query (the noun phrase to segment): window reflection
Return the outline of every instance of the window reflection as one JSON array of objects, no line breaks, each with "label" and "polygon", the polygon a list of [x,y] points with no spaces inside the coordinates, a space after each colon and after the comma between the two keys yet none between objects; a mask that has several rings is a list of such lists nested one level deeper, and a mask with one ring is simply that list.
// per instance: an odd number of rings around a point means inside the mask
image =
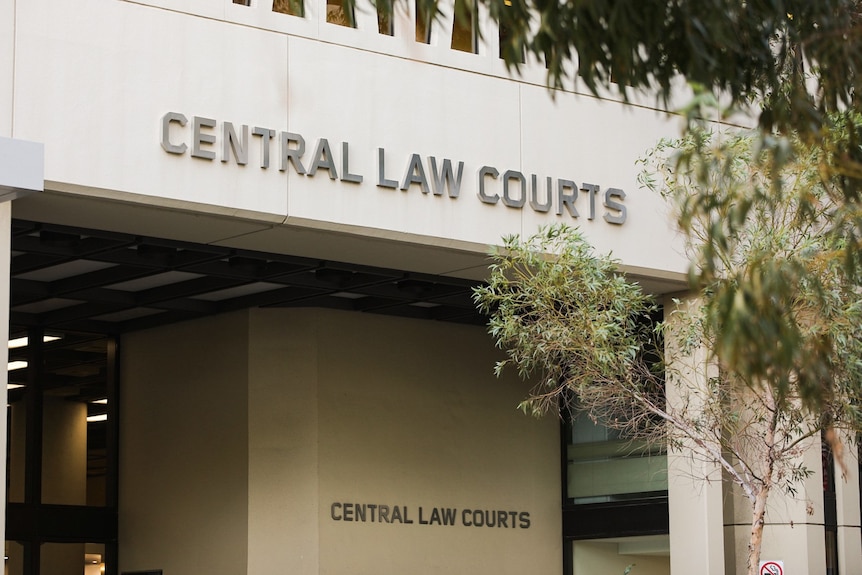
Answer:
[{"label": "window reflection", "polygon": [[588,414],[582,412],[575,417],[569,427],[567,452],[568,472],[567,498],[576,504],[605,502],[665,495],[667,491],[667,459],[663,447],[620,438],[619,433],[591,420]]},{"label": "window reflection", "polygon": [[[108,390],[111,367],[108,358],[111,339],[104,336],[69,332],[43,333],[41,344],[32,345],[29,340],[37,332],[13,329],[10,335],[9,361],[26,362],[26,367],[8,372],[8,425],[7,448],[9,455],[7,474],[9,502],[101,506],[107,506],[108,450]],[[39,466],[32,460],[38,456]]]},{"label": "window reflection", "polygon": [[376,5],[378,25],[378,33],[380,34],[394,36],[393,15],[393,9],[394,9],[392,0],[377,0]]},{"label": "window reflection", "polygon": [[342,26],[355,28],[355,15],[353,2],[349,0],[327,0],[326,22]]},{"label": "window reflection", "polygon": [[302,17],[304,16],[304,7],[303,0],[273,0],[273,12],[274,12]]},{"label": "window reflection", "polygon": [[[48,332],[39,327],[13,327],[9,337],[9,359],[23,366],[8,372],[7,494],[6,553],[6,573],[24,575],[40,573],[78,573],[84,575],[100,575],[105,572],[106,546],[116,558],[116,543],[109,534],[116,526],[117,489],[116,378],[117,341],[111,336],[64,331]],[[52,526],[63,525],[63,536],[59,539]],[[102,511],[86,509],[98,506]]]},{"label": "window reflection", "polygon": [[452,32],[451,47],[453,49],[466,52],[476,53],[477,35],[477,30],[476,23],[477,19],[476,8],[471,0],[456,0],[454,8],[454,19]]},{"label": "window reflection", "polygon": [[433,0],[416,0],[415,40],[422,43],[429,44],[430,40],[432,19],[433,14],[432,10]]}]

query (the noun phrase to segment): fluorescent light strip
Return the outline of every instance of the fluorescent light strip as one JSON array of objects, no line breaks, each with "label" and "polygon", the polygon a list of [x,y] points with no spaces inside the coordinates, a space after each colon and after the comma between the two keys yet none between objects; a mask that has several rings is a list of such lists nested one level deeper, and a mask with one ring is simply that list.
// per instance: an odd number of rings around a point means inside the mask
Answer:
[{"label": "fluorescent light strip", "polygon": [[109,415],[105,414],[95,414],[97,415],[92,415],[87,417],[87,422],[100,422],[107,421]]},{"label": "fluorescent light strip", "polygon": [[8,362],[7,367],[7,371],[11,371],[26,368],[28,365],[27,361],[20,360]]},{"label": "fluorescent light strip", "polygon": [[[15,338],[8,341],[8,349],[14,349],[28,346],[28,336],[23,337]],[[47,335],[43,335],[43,343],[47,343],[61,339],[61,337],[57,336]]]}]

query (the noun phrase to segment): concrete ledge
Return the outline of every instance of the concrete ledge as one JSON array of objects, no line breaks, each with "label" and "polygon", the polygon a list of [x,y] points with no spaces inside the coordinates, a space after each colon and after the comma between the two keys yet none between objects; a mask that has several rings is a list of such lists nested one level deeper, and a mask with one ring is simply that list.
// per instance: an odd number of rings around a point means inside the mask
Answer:
[{"label": "concrete ledge", "polygon": [[44,144],[0,137],[0,202],[9,201],[24,195],[44,191]]}]

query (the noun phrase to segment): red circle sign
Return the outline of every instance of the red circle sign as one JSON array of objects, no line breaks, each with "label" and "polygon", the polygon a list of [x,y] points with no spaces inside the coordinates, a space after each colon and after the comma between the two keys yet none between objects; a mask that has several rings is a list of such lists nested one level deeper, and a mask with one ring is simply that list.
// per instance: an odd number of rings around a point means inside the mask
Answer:
[{"label": "red circle sign", "polygon": [[774,561],[765,561],[761,566],[759,571],[759,575],[784,575],[783,565]]}]

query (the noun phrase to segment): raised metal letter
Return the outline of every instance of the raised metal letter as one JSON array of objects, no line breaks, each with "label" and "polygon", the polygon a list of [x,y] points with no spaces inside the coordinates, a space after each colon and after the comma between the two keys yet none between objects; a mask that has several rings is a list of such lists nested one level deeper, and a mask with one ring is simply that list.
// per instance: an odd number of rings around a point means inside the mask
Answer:
[{"label": "raised metal letter", "polygon": [[550,176],[546,177],[546,191],[547,199],[545,203],[538,203],[537,175],[532,174],[531,179],[531,193],[529,202],[532,209],[539,212],[548,212],[551,208],[553,196],[552,187],[552,179]]},{"label": "raised metal letter", "polygon": [[161,145],[166,152],[176,154],[184,154],[188,146],[184,143],[178,145],[170,143],[169,127],[171,122],[175,122],[184,127],[187,123],[187,118],[182,114],[173,112],[169,112],[162,117],[161,126]]},{"label": "raised metal letter", "polygon": [[[578,195],[577,187],[573,181],[564,179],[559,179],[557,186],[557,195],[558,201],[556,214],[559,215],[563,215],[563,207],[565,206],[571,217],[575,218],[580,217],[574,205]],[[570,194],[565,193],[566,190],[571,190]]]},{"label": "raised metal letter", "polygon": [[342,175],[341,180],[346,182],[357,183],[361,183],[363,180],[363,175],[351,174],[349,171],[349,147],[348,142],[342,142]]},{"label": "raised metal letter", "polygon": [[406,191],[412,183],[417,183],[421,185],[422,193],[426,194],[430,192],[429,186],[427,180],[420,156],[417,154],[412,154],[407,168],[403,182],[401,186],[401,190]]},{"label": "raised metal letter", "polygon": [[334,180],[338,178],[336,168],[328,142],[327,138],[320,138],[313,156],[314,158],[308,172],[308,176],[314,176],[319,168],[323,168],[328,171],[330,179]]},{"label": "raised metal letter", "polygon": [[[605,221],[611,224],[621,225],[625,223],[627,216],[627,209],[621,202],[626,196],[625,192],[621,189],[614,188],[610,188],[605,191],[604,206],[608,208],[619,212],[617,216],[606,212],[603,217]],[[614,198],[618,198],[620,202],[614,201]]]},{"label": "raised metal letter", "polygon": [[478,196],[482,202],[490,204],[496,204],[499,200],[499,195],[497,194],[490,196],[485,193],[485,177],[490,176],[496,180],[499,174],[496,168],[488,166],[483,166],[479,171],[479,177]]},{"label": "raised metal letter", "polygon": [[201,147],[202,144],[214,144],[216,140],[215,134],[202,133],[202,128],[216,128],[216,119],[194,116],[193,119],[193,142],[191,156],[211,160],[215,159],[215,152],[210,150],[203,150]]},{"label": "raised metal letter", "polygon": [[589,197],[589,201],[590,213],[587,220],[593,220],[595,217],[595,195],[599,192],[600,188],[598,185],[593,184],[583,183],[581,187],[581,191],[587,192]]},{"label": "raised metal letter", "polygon": [[[280,141],[281,155],[279,171],[287,171],[288,162],[292,163],[297,174],[303,175],[307,172],[300,161],[305,149],[305,143],[304,139],[301,135],[288,132],[280,132]],[[297,148],[291,148],[289,142],[296,142]]]},{"label": "raised metal letter", "polygon": [[[503,199],[503,203],[508,207],[515,208],[519,208],[523,207],[526,201],[527,190],[526,179],[520,171],[508,170],[503,177],[503,184],[504,188]],[[520,198],[514,199],[510,196],[509,189],[509,182],[516,179],[520,184]]]},{"label": "raised metal letter", "polygon": [[253,136],[261,136],[261,162],[260,167],[265,169],[269,167],[270,161],[270,142],[275,134],[275,130],[259,127],[255,127],[252,131]]},{"label": "raised metal letter", "polygon": [[387,188],[394,189],[398,189],[398,184],[396,181],[385,178],[385,152],[384,148],[378,148],[378,177],[377,186]]},{"label": "raised metal letter", "polygon": [[442,195],[444,186],[448,188],[448,194],[450,198],[455,198],[459,197],[464,164],[462,161],[458,163],[457,177],[453,173],[452,165],[450,160],[444,158],[442,166],[438,173],[437,162],[435,156],[430,156],[433,188],[434,195]]},{"label": "raised metal letter", "polygon": [[241,132],[241,141],[237,138],[232,122],[224,122],[223,127],[222,156],[221,162],[227,162],[231,150],[236,162],[241,165],[246,165],[248,162],[248,125],[242,125]]}]

